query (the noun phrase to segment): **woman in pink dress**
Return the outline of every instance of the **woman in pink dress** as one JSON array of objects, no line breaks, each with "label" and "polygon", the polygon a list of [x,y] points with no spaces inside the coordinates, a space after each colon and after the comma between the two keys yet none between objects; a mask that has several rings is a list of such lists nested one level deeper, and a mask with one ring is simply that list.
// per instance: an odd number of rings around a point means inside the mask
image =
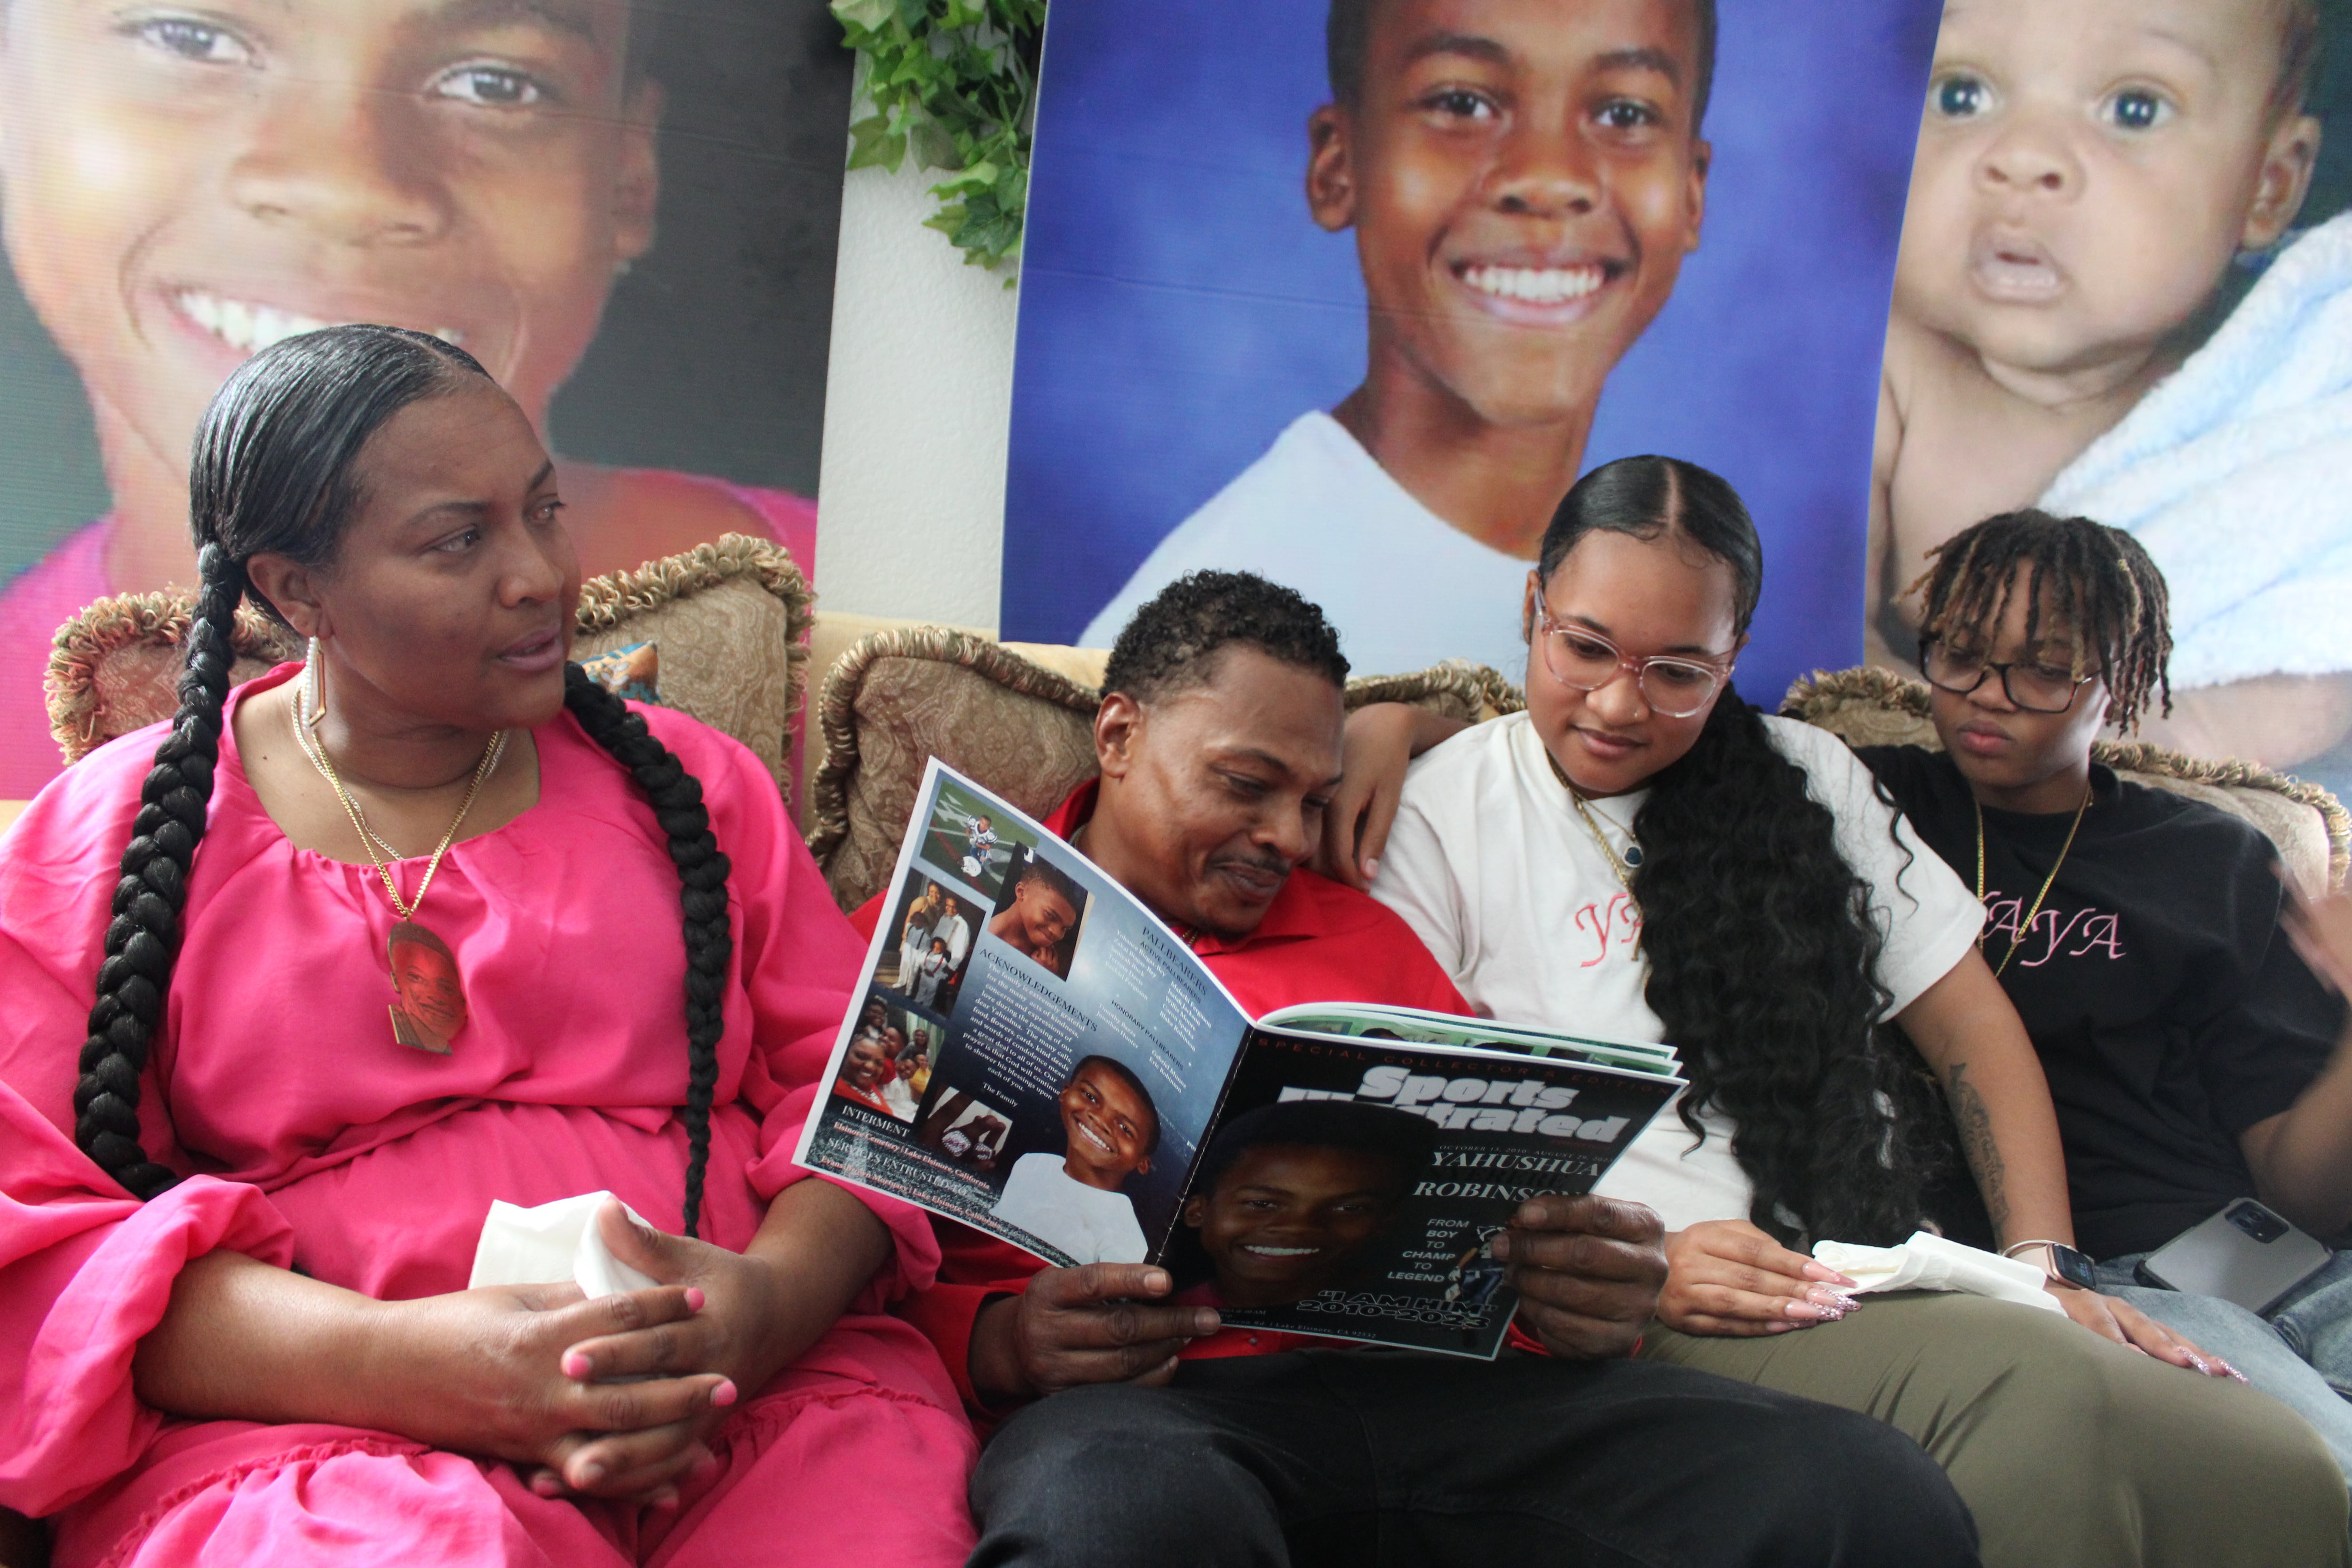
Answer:
[{"label": "woman in pink dress", "polygon": [[[884,1308],[930,1278],[937,1249],[919,1213],[814,1179],[791,1164],[860,954],[752,754],[680,714],[620,703],[565,665],[579,576],[547,457],[522,412],[463,353],[419,333],[352,326],[286,340],[238,370],[205,419],[191,483],[203,580],[177,718],[106,746],[45,789],[0,848],[0,1503],[50,1521],[61,1566],[200,1563],[950,1564],[971,1546],[962,1495],[974,1442],[935,1353]],[[532,1205],[603,1187],[651,1220],[600,1215],[607,1245],[656,1286],[588,1301],[575,1285],[465,1288],[488,1203]],[[310,660],[227,691],[227,629],[246,593],[312,641]],[[426,1030],[404,1029],[390,948],[416,949],[420,926],[446,954]]]}]

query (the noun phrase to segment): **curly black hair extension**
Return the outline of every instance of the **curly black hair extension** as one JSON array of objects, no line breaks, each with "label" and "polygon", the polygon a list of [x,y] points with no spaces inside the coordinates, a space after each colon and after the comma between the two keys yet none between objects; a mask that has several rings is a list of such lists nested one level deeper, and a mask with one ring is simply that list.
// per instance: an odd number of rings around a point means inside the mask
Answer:
[{"label": "curly black hair extension", "polygon": [[1117,638],[1106,668],[1103,693],[1124,692],[1144,703],[1211,679],[1211,658],[1230,645],[1250,646],[1284,663],[1318,673],[1344,687],[1349,669],[1337,634],[1318,606],[1289,588],[1248,573],[1199,571],[1175,580],[1138,610]]},{"label": "curly black hair extension", "polygon": [[1690,1086],[1679,1113],[1695,1135],[1702,1132],[1698,1110],[1711,1108],[1735,1121],[1731,1150],[1755,1188],[1754,1221],[1769,1231],[1890,1245],[1916,1229],[1938,1145],[1908,1045],[1876,1029],[1892,998],[1875,976],[1884,940],[1870,914],[1871,889],[1839,854],[1833,814],[1810,795],[1806,772],[1774,746],[1759,712],[1727,689],[1690,752],[1658,775],[1633,826],[1645,856],[1632,878],[1650,971],[1644,996],[1683,1053]]},{"label": "curly black hair extension", "polygon": [[[1649,971],[1644,997],[1682,1054],[1690,1085],[1679,1112],[1694,1134],[1705,1136],[1699,1112],[1711,1108],[1737,1121],[1731,1150],[1755,1189],[1751,1218],[1769,1232],[1885,1244],[1915,1229],[1936,1142],[1909,1045],[1882,1025],[1892,997],[1875,976],[1885,941],[1871,912],[1871,889],[1839,852],[1833,814],[1811,795],[1806,772],[1774,745],[1762,716],[1727,684],[1687,754],[1656,774],[1633,826],[1644,855],[1632,879]],[[1720,476],[1680,459],[1639,456],[1605,465],[1582,478],[1561,503],[1544,538],[1538,572],[1546,584],[1583,536],[1604,531],[1652,541],[1671,534],[1728,565],[1735,578],[1735,632],[1745,634],[1761,594],[1762,546],[1742,501]]]},{"label": "curly black hair extension", "polygon": [[[245,563],[265,550],[312,565],[331,561],[362,499],[356,463],[368,439],[402,408],[488,376],[465,352],[422,332],[357,324],[290,337],[254,355],[229,378],[208,408],[195,442],[189,494],[201,577],[172,730],[159,745],[122,858],[75,1095],[77,1146],[141,1201],[167,1191],[179,1178],[147,1156],[141,1139],[142,1076],[164,1011],[194,856],[205,832],[232,663],[230,637],[236,608],[249,595],[273,619],[284,617],[251,587]],[[683,885],[689,1085],[684,1113],[690,1152],[684,1205],[686,1235],[696,1236],[705,1179],[726,973],[732,949],[727,909],[728,860],[712,835],[699,784],[626,707],[573,667],[567,669],[565,704],[591,737],[627,769],[650,799]]]},{"label": "curly black hair extension", "polygon": [[1921,641],[1960,642],[1985,653],[2016,592],[2021,570],[2025,574],[2026,644],[2036,645],[2053,615],[2071,647],[2074,673],[2100,672],[2111,697],[2110,723],[2128,735],[2156,698],[2159,715],[2171,711],[2168,669],[2171,643],[2167,582],[2142,545],[2130,534],[2084,517],[2064,518],[2032,509],[1996,516],[1972,525],[1930,552],[1931,567],[1906,592],[1922,595]]}]

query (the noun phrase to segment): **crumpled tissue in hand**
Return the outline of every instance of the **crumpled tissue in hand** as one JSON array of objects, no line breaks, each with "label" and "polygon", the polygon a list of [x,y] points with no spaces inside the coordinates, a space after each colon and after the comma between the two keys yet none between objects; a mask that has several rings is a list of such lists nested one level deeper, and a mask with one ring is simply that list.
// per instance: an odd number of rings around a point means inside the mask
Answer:
[{"label": "crumpled tissue in hand", "polygon": [[[600,1206],[614,1194],[597,1191],[528,1208],[493,1200],[480,1236],[468,1287],[576,1282],[589,1300],[656,1286],[658,1282],[615,1258],[604,1243],[593,1220]],[[625,1204],[628,1215],[641,1225],[648,1223]]]},{"label": "crumpled tissue in hand", "polygon": [[2045,1274],[2036,1266],[1966,1246],[1921,1230],[1895,1247],[1881,1247],[1822,1240],[1813,1247],[1814,1258],[1859,1282],[1854,1294],[1911,1289],[1966,1292],[2064,1314],[2064,1308],[2044,1289]]}]

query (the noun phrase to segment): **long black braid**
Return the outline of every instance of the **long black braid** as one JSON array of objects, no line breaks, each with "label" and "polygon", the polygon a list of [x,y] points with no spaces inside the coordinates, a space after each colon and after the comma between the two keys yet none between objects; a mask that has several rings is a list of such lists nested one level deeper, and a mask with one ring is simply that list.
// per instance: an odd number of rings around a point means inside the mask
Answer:
[{"label": "long black braid", "polygon": [[1994,516],[1962,531],[1931,552],[1932,567],[1906,592],[1922,594],[1922,639],[1961,639],[1984,654],[2017,589],[2020,569],[2025,571],[2026,646],[2032,648],[2048,629],[2070,640],[2074,673],[2101,672],[2111,699],[2110,723],[2127,735],[2157,697],[2159,715],[2170,713],[2168,666],[2171,646],[2167,584],[2143,546],[2130,534],[2082,517],[2062,519],[2043,510],[2028,510]]},{"label": "long black braid", "polygon": [[687,961],[685,988],[689,1072],[685,1114],[690,1151],[684,1197],[684,1234],[697,1236],[709,1154],[712,1105],[719,1070],[717,1046],[724,1028],[723,1009],[732,941],[728,911],[728,879],[731,865],[712,833],[699,783],[650,731],[642,718],[574,664],[566,669],[565,704],[589,737],[628,769],[651,803],[680,879]]},{"label": "long black braid", "polygon": [[[1806,771],[1778,750],[1759,713],[1727,685],[1688,753],[1656,774],[1633,826],[1644,855],[1632,879],[1649,971],[1644,996],[1685,1058],[1690,1086],[1679,1113],[1694,1134],[1705,1135],[1699,1111],[1712,1108],[1736,1121],[1731,1150],[1755,1189],[1750,1218],[1772,1233],[1889,1244],[1916,1228],[1937,1144],[1917,1080],[1916,1053],[1883,1023],[1891,996],[1875,976],[1885,941],[1870,913],[1871,889],[1839,852],[1834,815],[1811,795]],[[1538,574],[1546,583],[1586,534],[1608,531],[1650,541],[1670,535],[1731,567],[1737,586],[1735,633],[1745,634],[1761,595],[1763,550],[1743,503],[1722,478],[1681,459],[1643,456],[1612,462],[1583,477],[1560,504],[1542,543]]]},{"label": "long black braid", "polygon": [[[252,589],[244,563],[267,550],[311,566],[330,562],[362,500],[356,462],[369,437],[400,409],[488,375],[469,354],[425,333],[356,324],[291,337],[253,356],[228,379],[208,409],[196,438],[189,489],[200,578],[173,729],[158,748],[122,858],[75,1096],[77,1145],[142,1202],[170,1188],[178,1176],[148,1157],[141,1137],[142,1078],[164,1011],[194,855],[205,832],[232,663],[230,637],[236,608],[247,595],[281,625],[278,609]],[[685,938],[688,1092],[683,1110],[690,1153],[683,1206],[685,1235],[697,1236],[704,1193],[731,935],[727,910],[729,863],[713,835],[699,784],[628,708],[572,665],[566,672],[565,705],[592,739],[626,768],[649,798],[680,878]]]}]

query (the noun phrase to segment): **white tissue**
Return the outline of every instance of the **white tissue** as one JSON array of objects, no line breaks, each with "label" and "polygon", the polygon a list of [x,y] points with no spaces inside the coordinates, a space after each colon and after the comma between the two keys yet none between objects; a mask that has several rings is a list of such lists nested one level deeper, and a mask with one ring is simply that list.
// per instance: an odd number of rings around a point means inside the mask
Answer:
[{"label": "white tissue", "polygon": [[2045,1274],[2033,1265],[1959,1244],[1922,1230],[1896,1247],[1878,1247],[1832,1241],[1818,1242],[1813,1248],[1814,1258],[1859,1282],[1857,1293],[1915,1289],[1964,1292],[2063,1313],[2062,1305],[2044,1289]]},{"label": "white tissue", "polygon": [[[493,1200],[481,1232],[468,1287],[576,1282],[589,1299],[654,1287],[658,1282],[615,1258],[604,1242],[593,1218],[600,1207],[613,1194],[597,1191],[529,1208]],[[631,1218],[640,1224],[648,1223],[624,1204]]]}]

